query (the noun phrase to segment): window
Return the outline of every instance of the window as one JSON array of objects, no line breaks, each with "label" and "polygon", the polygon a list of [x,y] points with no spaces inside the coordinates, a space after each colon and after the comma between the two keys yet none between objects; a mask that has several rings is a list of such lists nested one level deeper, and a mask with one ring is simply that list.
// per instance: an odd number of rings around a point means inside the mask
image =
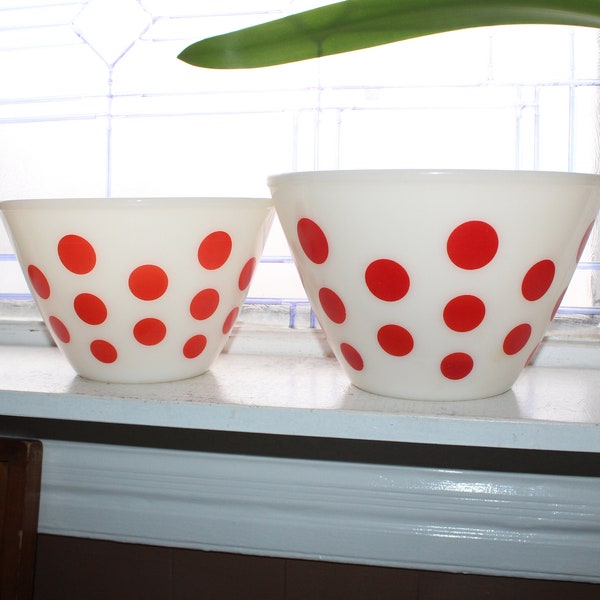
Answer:
[{"label": "window", "polygon": [[[6,0],[0,4],[2,31],[0,38],[0,199],[35,197],[118,196],[265,195],[268,174],[298,170],[368,168],[492,168],[600,172],[598,139],[600,75],[598,30],[581,28],[530,26],[482,28],[427,37],[320,60],[249,71],[216,71],[196,69],[175,59],[179,51],[195,40],[328,3],[322,0],[220,0],[78,0]],[[315,324],[280,228],[274,225],[242,318],[257,322],[278,320],[287,325],[309,328]],[[556,321],[559,330],[575,335],[600,335],[600,236],[597,224]],[[0,317],[31,314],[33,304],[6,235],[0,231]]]}]

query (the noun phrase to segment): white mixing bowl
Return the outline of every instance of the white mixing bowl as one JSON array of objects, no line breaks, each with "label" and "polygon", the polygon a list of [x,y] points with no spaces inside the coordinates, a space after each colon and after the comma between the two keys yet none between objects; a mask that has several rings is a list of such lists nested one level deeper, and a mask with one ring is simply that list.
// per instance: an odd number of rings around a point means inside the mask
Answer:
[{"label": "white mixing bowl", "polygon": [[268,180],[275,205],[310,301],[335,355],[354,385],[371,392],[401,398],[436,400],[469,399],[498,395],[511,387],[541,339],[570,280],[600,205],[600,176],[549,172],[431,170],[427,171],[348,171],[293,173],[273,176]]},{"label": "white mixing bowl", "polygon": [[4,201],[0,206],[21,265],[41,313],[57,344],[78,374],[91,379],[108,382],[157,382],[186,378],[205,373],[222,350],[245,298],[274,214],[272,200],[249,198],[149,198],[145,199],[48,199]]}]

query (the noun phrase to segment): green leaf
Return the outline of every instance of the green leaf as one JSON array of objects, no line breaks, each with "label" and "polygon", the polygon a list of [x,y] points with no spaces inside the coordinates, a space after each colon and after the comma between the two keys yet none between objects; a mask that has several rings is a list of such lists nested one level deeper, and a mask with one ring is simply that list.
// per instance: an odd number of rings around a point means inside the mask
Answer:
[{"label": "green leaf", "polygon": [[182,51],[178,58],[194,66],[224,69],[265,67],[346,52],[441,32],[484,26],[518,24],[552,24],[578,26],[600,27],[600,0],[347,0],[241,30],[202,40],[191,45]]}]

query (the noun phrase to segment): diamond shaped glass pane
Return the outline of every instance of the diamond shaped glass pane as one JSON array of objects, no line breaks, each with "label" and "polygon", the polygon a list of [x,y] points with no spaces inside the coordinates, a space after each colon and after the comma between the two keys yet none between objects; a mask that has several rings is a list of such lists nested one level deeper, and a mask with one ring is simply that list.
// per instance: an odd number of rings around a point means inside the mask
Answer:
[{"label": "diamond shaped glass pane", "polygon": [[110,65],[114,64],[139,37],[151,22],[151,16],[134,0],[91,0],[82,10],[75,20],[74,24],[82,38]]}]

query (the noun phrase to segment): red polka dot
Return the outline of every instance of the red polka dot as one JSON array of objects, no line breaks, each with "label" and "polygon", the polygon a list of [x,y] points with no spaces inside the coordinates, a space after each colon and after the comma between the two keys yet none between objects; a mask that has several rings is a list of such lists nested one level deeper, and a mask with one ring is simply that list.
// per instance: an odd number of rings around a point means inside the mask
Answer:
[{"label": "red polka dot", "polygon": [[168,286],[168,277],[164,270],[156,265],[149,264],[140,266],[133,270],[129,277],[129,287],[134,296],[142,300],[148,301],[155,300],[164,294]]},{"label": "red polka dot", "polygon": [[204,320],[212,316],[216,310],[218,306],[220,298],[216,289],[208,288],[197,293],[192,300],[190,304],[190,313],[193,318],[199,320]]},{"label": "red polka dot", "polygon": [[319,290],[319,300],[322,307],[327,316],[335,323],[339,324],[344,322],[346,318],[346,309],[342,300],[335,292],[328,288],[324,287]]},{"label": "red polka dot", "polygon": [[469,375],[473,368],[474,362],[471,356],[465,353],[457,352],[448,355],[440,362],[440,370],[445,377],[452,380],[459,380],[464,378]]},{"label": "red polka dot", "polygon": [[398,325],[391,324],[383,326],[379,330],[377,336],[378,341],[382,349],[389,354],[395,356],[404,356],[408,354],[413,350],[414,344],[413,338],[409,331]]},{"label": "red polka dot", "polygon": [[95,358],[101,362],[109,364],[114,362],[117,360],[118,354],[116,348],[108,342],[104,340],[94,340],[90,345],[90,351]]},{"label": "red polka dot", "polygon": [[364,362],[362,357],[358,351],[351,345],[343,342],[340,346],[340,350],[344,358],[349,365],[349,366],[358,371],[363,370],[364,366]]},{"label": "red polka dot", "polygon": [[592,231],[594,225],[593,221],[588,227],[586,231],[581,240],[576,256],[576,262],[579,262],[583,253],[589,237]]},{"label": "red polka dot", "polygon": [[443,317],[446,324],[450,329],[459,332],[465,332],[473,330],[480,325],[484,318],[486,310],[485,305],[478,297],[471,295],[462,295],[454,298],[448,302],[443,311]]},{"label": "red polka dot", "polygon": [[68,343],[70,340],[70,334],[67,328],[61,320],[54,316],[50,316],[48,320],[51,328],[54,333],[59,340],[64,343]]},{"label": "red polka dot", "polygon": [[85,239],[77,235],[66,235],[58,242],[58,255],[63,265],[70,271],[76,274],[85,274],[90,272],[96,265],[96,254],[92,245]]},{"label": "red polka dot", "polygon": [[504,352],[508,355],[513,355],[522,350],[529,340],[532,332],[531,325],[524,323],[517,326],[510,331],[505,338],[503,345]]},{"label": "red polka dot", "polygon": [[494,228],[487,223],[480,221],[468,221],[456,227],[450,235],[447,242],[447,252],[450,259],[456,266],[463,269],[472,270],[481,268],[488,264],[494,257],[499,245],[498,236]]},{"label": "red polka dot", "polygon": [[531,267],[523,278],[522,287],[522,293],[525,299],[529,301],[534,301],[540,299],[549,289],[553,281],[555,273],[555,266],[552,260],[542,260]]},{"label": "red polka dot", "polygon": [[253,257],[246,262],[240,274],[238,281],[238,286],[241,292],[242,291],[246,290],[249,286],[257,263],[256,258]]},{"label": "red polka dot", "polygon": [[201,354],[204,350],[207,344],[207,338],[203,335],[195,335],[186,341],[183,348],[183,353],[186,358],[191,359],[195,358]]},{"label": "red polka dot", "polygon": [[87,293],[81,293],[74,300],[74,310],[81,320],[91,325],[97,325],[103,323],[107,317],[107,308],[103,301],[95,295]]},{"label": "red polka dot", "polygon": [[27,271],[31,285],[36,293],[43,299],[48,299],[50,295],[50,285],[44,273],[37,267],[33,265],[29,265]]},{"label": "red polka dot", "polygon": [[235,323],[239,313],[239,308],[237,307],[232,309],[225,320],[222,329],[223,334],[228,334],[233,327]]},{"label": "red polka dot", "polygon": [[313,262],[317,264],[322,264],[328,259],[329,247],[327,239],[321,228],[313,221],[307,218],[301,218],[297,224],[297,233],[301,247],[308,258]]},{"label": "red polka dot", "polygon": [[198,259],[201,265],[206,269],[211,270],[215,270],[223,266],[229,257],[232,249],[232,240],[229,234],[223,231],[217,231],[208,235],[201,243],[198,249]]},{"label": "red polka dot", "polygon": [[399,300],[407,294],[410,286],[410,279],[404,267],[392,260],[386,259],[380,259],[371,263],[367,268],[365,272],[365,280],[368,287],[372,294],[381,300],[390,302]]},{"label": "red polka dot", "polygon": [[165,338],[167,330],[165,325],[161,320],[154,318],[145,318],[136,323],[133,329],[133,335],[138,342],[144,345],[150,346],[158,344]]}]

